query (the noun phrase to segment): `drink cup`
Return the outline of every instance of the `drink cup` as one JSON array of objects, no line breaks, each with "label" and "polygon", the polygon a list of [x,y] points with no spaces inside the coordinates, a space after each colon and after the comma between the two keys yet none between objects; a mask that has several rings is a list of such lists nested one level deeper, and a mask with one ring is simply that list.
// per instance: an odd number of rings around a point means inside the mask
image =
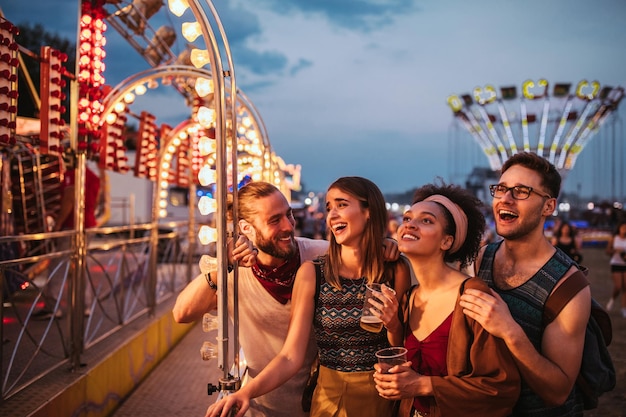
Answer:
[{"label": "drink cup", "polygon": [[388,373],[389,369],[396,365],[401,365],[407,361],[407,349],[403,347],[391,347],[383,349],[376,352],[376,356],[383,373]]},{"label": "drink cup", "polygon": [[372,310],[376,310],[374,306],[369,303],[370,298],[378,299],[373,294],[382,294],[381,285],[380,283],[374,283],[366,285],[366,291],[360,321],[360,326],[365,330],[375,333],[381,332],[383,325],[382,320],[373,314]]}]

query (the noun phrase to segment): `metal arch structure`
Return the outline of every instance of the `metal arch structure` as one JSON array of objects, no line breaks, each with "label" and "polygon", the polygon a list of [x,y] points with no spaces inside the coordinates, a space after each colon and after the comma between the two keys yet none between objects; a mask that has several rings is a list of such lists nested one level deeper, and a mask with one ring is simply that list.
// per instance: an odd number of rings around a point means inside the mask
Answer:
[{"label": "metal arch structure", "polygon": [[[237,122],[234,109],[235,104],[234,100],[226,101],[226,80],[230,80],[229,87],[230,97],[236,97],[235,72],[229,45],[224,29],[216,9],[210,0],[185,0],[178,3],[181,7],[175,15],[181,16],[190,10],[199,26],[206,49],[206,60],[211,69],[214,92],[216,154],[216,169],[217,174],[216,193],[217,206],[216,217],[216,227],[218,236],[217,255],[218,264],[217,279],[219,287],[218,296],[218,341],[220,345],[218,352],[218,365],[224,372],[223,383],[231,388],[226,362],[228,357],[228,328],[227,270],[228,258],[226,248],[226,241],[229,236],[226,219],[227,193],[227,143],[231,144],[231,161],[236,161],[236,130]],[[135,10],[135,1],[129,6],[136,12],[136,24],[145,26],[149,18],[140,10]],[[158,49],[164,45],[161,37],[155,36],[151,45]],[[231,182],[236,184],[237,166],[233,163],[230,171],[232,176]],[[147,48],[135,47],[145,58]],[[213,24],[209,20],[206,12],[201,3],[205,5],[211,15]],[[234,213],[238,212],[236,198],[233,207]],[[169,48],[159,49],[170,55]],[[156,2],[157,10],[162,6],[162,2]],[[153,67],[159,63],[149,61]],[[174,2],[168,2],[170,9]],[[134,46],[129,37],[125,38]]]},{"label": "metal arch structure", "polygon": [[521,95],[515,86],[500,87],[499,91],[492,85],[474,88],[471,94],[450,95],[447,100],[455,118],[473,137],[487,158],[491,169],[497,172],[509,157],[521,151],[530,151],[546,158],[554,164],[564,178],[573,168],[580,153],[600,128],[615,112],[624,94],[624,87],[601,86],[598,81],[580,80],[572,93],[572,83],[556,83],[550,93],[550,84],[545,78],[536,81],[528,80],[521,85]]},{"label": "metal arch structure", "polygon": [[[281,182],[284,176],[279,168],[272,151],[268,135],[263,121],[255,106],[241,90],[237,90],[237,94],[235,102],[235,118],[237,122],[237,159],[240,173],[246,172],[253,176],[253,180],[264,180],[269,182],[274,178],[274,183]],[[212,76],[210,71],[187,66],[172,65],[174,66],[163,66],[143,71],[129,77],[113,88],[109,92],[103,101],[103,123],[106,123],[106,116],[112,112],[117,103],[124,101],[127,94],[132,92],[145,84],[149,84],[157,80],[176,79],[179,85],[189,85],[199,78],[210,79]],[[196,121],[190,124],[188,120],[185,124],[189,129],[200,124]],[[165,137],[166,145],[160,149],[165,149],[169,144],[169,139]],[[231,102],[229,95],[225,101]],[[247,165],[254,165],[246,170]],[[157,178],[161,178],[159,172]],[[193,179],[197,183],[197,178]]]}]

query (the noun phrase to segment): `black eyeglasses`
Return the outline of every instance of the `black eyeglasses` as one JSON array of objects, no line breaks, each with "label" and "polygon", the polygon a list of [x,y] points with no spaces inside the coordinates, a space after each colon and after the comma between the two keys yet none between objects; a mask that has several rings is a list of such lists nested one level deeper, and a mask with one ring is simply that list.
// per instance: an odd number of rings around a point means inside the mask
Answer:
[{"label": "black eyeglasses", "polygon": [[531,192],[533,192],[540,196],[548,199],[552,198],[550,195],[539,192],[535,190],[531,187],[521,185],[510,187],[500,184],[494,184],[489,186],[490,194],[495,198],[502,198],[510,190],[513,198],[517,200],[524,200],[530,197]]}]

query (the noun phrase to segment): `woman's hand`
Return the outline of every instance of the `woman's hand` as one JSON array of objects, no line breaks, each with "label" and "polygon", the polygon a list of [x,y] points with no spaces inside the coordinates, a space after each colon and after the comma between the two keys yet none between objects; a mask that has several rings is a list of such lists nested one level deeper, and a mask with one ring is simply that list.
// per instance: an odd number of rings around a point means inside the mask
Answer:
[{"label": "woman's hand", "polygon": [[384,283],[381,287],[381,293],[373,292],[373,298],[369,298],[369,304],[373,307],[371,310],[373,314],[382,320],[384,326],[389,329],[397,330],[397,326],[402,326],[398,318],[398,312],[399,304],[397,299],[395,290],[389,287]]},{"label": "woman's hand", "polygon": [[374,365],[375,371],[373,377],[376,384],[376,388],[381,397],[391,400],[398,400],[402,398],[409,398],[421,395],[429,395],[420,388],[422,380],[429,380],[429,378],[420,375],[411,368],[411,362],[409,361],[401,365],[397,365],[389,369],[387,373],[383,373],[379,364]]},{"label": "woman's hand", "polygon": [[205,417],[230,417],[232,411],[236,411],[235,417],[243,417],[249,406],[250,399],[240,391],[238,391],[219,400],[208,408]]}]

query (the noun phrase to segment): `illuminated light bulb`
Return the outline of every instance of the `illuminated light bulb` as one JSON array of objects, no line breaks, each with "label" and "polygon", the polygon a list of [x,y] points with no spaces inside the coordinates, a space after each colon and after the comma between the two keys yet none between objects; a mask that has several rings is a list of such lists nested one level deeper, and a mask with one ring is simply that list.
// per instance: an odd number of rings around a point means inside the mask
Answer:
[{"label": "illuminated light bulb", "polygon": [[252,125],[252,121],[250,117],[244,117],[242,120],[242,124],[246,127],[250,127]]},{"label": "illuminated light bulb", "polygon": [[166,152],[163,156],[166,161],[171,161],[173,157],[171,154],[167,153]]},{"label": "illuminated light bulb", "polygon": [[167,215],[167,211],[166,209],[163,209],[159,210],[159,217],[161,218],[165,218]]},{"label": "illuminated light bulb", "polygon": [[210,227],[206,225],[202,225],[204,226],[201,226],[198,233],[198,237],[200,241],[203,245],[207,245],[212,242],[215,242],[217,239],[217,230]]},{"label": "illuminated light bulb", "polygon": [[195,85],[195,89],[198,94],[200,97],[204,97],[213,92],[214,90],[213,80],[204,78],[198,78],[196,81]]},{"label": "illuminated light bulb", "polygon": [[156,80],[152,79],[148,81],[147,86],[150,89],[154,89],[158,87],[159,85],[159,84]]},{"label": "illuminated light bulb", "polygon": [[199,141],[198,146],[198,150],[201,156],[205,156],[215,152],[216,148],[216,144],[214,140],[209,138],[206,136],[202,136]]},{"label": "illuminated light bulb", "polygon": [[198,202],[198,206],[199,210],[202,215],[207,215],[216,211],[217,207],[217,201],[207,196],[201,196]]},{"label": "illuminated light bulb", "polygon": [[181,17],[189,6],[187,0],[168,0],[168,5],[169,9],[172,13],[178,17]]},{"label": "illuminated light bulb", "polygon": [[135,94],[138,95],[142,95],[146,93],[147,89],[145,85],[141,84],[135,88]]},{"label": "illuminated light bulb", "polygon": [[113,112],[112,112],[108,114],[107,114],[105,119],[107,124],[111,125],[115,123],[117,119],[117,114]]},{"label": "illuminated light bulb", "polygon": [[251,130],[247,132],[246,137],[250,140],[254,141],[258,139],[258,135],[256,131],[257,130]]},{"label": "illuminated light bulb", "polygon": [[166,199],[168,195],[168,194],[167,190],[161,190],[159,193],[159,197],[162,199]]},{"label": "illuminated light bulb", "polygon": [[166,181],[161,181],[161,183],[160,184],[162,189],[166,189],[168,186],[168,182]]},{"label": "illuminated light bulb", "polygon": [[169,146],[168,144],[167,151],[168,153],[172,154],[176,151],[176,147],[170,144]]},{"label": "illuminated light bulb", "polygon": [[90,15],[84,14],[86,15],[82,15],[81,19],[81,23],[84,25],[90,25],[92,20],[92,18]]},{"label": "illuminated light bulb", "polygon": [[[168,170],[170,167],[170,163],[168,161],[164,161],[161,166],[163,168],[161,169]],[[167,178],[167,172],[162,172],[162,177]]]},{"label": "illuminated light bulb", "polygon": [[193,42],[202,34],[201,25],[197,22],[186,22],[182,24],[182,33],[184,38],[189,42]]},{"label": "illuminated light bulb", "polygon": [[114,111],[118,113],[121,113],[125,111],[126,107],[126,105],[122,102],[117,102],[114,106]]},{"label": "illuminated light bulb", "polygon": [[208,127],[215,122],[216,114],[215,110],[202,106],[198,109],[197,116],[198,122],[204,127]]},{"label": "illuminated light bulb", "polygon": [[180,146],[181,142],[181,139],[178,137],[177,137],[173,139],[172,144],[173,144],[175,148],[176,147]]},{"label": "illuminated light bulb", "polygon": [[132,104],[135,100],[135,96],[134,94],[129,92],[129,93],[126,94],[123,99],[126,104]]},{"label": "illuminated light bulb", "polygon": [[167,207],[167,201],[165,200],[160,200],[159,202],[159,206],[162,210],[163,209]]},{"label": "illuminated light bulb", "polygon": [[190,59],[193,65],[197,68],[201,68],[205,65],[210,63],[210,61],[209,54],[207,50],[193,49],[190,54]]},{"label": "illuminated light bulb", "polygon": [[210,184],[215,183],[216,175],[215,171],[210,168],[209,166],[205,165],[200,170],[198,174],[198,178],[201,185],[203,186],[207,186]]}]

